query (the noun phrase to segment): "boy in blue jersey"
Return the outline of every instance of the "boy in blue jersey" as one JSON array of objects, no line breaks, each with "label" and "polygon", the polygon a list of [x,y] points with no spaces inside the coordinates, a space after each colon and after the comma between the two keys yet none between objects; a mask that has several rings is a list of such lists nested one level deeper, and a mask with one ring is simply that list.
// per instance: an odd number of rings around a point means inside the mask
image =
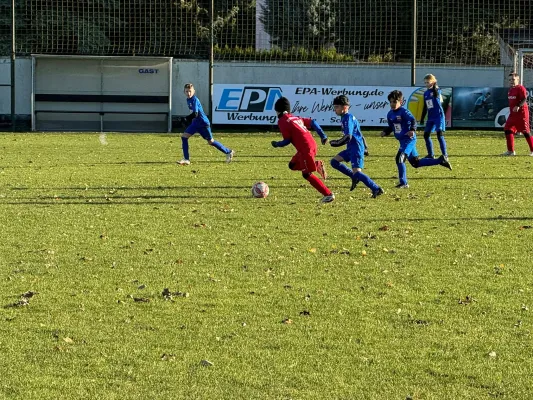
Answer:
[{"label": "boy in blue jersey", "polygon": [[399,142],[400,146],[396,156],[396,163],[398,168],[399,178],[399,183],[395,188],[408,188],[409,186],[407,181],[405,161],[408,160],[411,165],[415,168],[436,165],[441,165],[451,170],[452,168],[448,160],[443,155],[437,159],[419,158],[416,148],[416,132],[417,125],[416,120],[410,111],[402,106],[403,96],[402,91],[396,90],[389,93],[388,98],[391,109],[387,115],[388,127],[381,132],[381,137],[386,136],[393,132],[395,137]]},{"label": "boy in blue jersey", "polygon": [[[349,112],[350,104],[348,97],[344,95],[339,95],[333,101],[334,110],[336,114],[341,117],[341,124],[343,136],[339,139],[330,141],[331,147],[338,147],[346,145],[346,149],[337,154],[331,161],[331,166],[351,178],[352,182],[350,190],[354,190],[358,182],[362,182],[371,190],[373,199],[384,193],[383,189],[376,184],[373,180],[362,172],[364,165],[364,155],[365,149],[362,132],[361,134],[359,121]],[[341,162],[350,162],[352,169],[344,164]]]},{"label": "boy in blue jersey", "polygon": [[446,125],[444,111],[442,105],[442,91],[437,85],[437,81],[435,76],[431,74],[427,74],[424,78],[424,82],[427,90],[424,93],[424,106],[420,123],[421,123],[422,125],[427,112],[427,122],[424,131],[424,138],[428,155],[424,158],[434,158],[433,144],[430,136],[432,132],[436,131],[437,137],[442,155],[447,159],[447,148],[444,136],[445,128]]},{"label": "boy in blue jersey", "polygon": [[203,108],[199,100],[195,95],[195,90],[192,83],[187,83],[184,87],[184,92],[187,98],[187,103],[188,107],[191,112],[189,116],[185,117],[185,121],[189,124],[185,131],[181,136],[183,153],[183,159],[177,163],[180,165],[190,165],[189,150],[189,145],[188,141],[190,137],[196,133],[200,133],[203,139],[205,139],[209,145],[211,145],[226,155],[226,162],[229,163],[231,162],[235,153],[233,150],[227,148],[219,142],[214,140],[211,130],[209,120],[203,110]]}]

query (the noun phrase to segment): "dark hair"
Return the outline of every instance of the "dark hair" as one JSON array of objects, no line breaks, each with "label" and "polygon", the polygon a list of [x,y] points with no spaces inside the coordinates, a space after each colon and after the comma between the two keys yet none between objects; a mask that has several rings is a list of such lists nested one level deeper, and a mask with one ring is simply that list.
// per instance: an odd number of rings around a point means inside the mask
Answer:
[{"label": "dark hair", "polygon": [[290,101],[285,97],[280,97],[276,102],[274,106],[274,108],[277,113],[281,113],[285,112],[290,113]]},{"label": "dark hair", "polygon": [[348,97],[344,95],[340,95],[340,96],[335,97],[333,101],[333,105],[339,105],[343,106],[350,105],[350,102]]},{"label": "dark hair", "polygon": [[387,97],[389,101],[401,101],[403,98],[403,94],[401,91],[397,90],[394,90],[389,93],[388,97]]}]

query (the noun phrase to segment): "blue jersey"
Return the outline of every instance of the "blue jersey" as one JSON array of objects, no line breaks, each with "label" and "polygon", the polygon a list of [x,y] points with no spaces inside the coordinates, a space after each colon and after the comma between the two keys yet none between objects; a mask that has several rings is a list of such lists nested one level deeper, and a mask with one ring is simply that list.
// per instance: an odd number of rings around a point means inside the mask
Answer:
[{"label": "blue jersey", "polygon": [[189,110],[193,113],[197,113],[197,117],[192,121],[192,124],[196,124],[202,126],[209,126],[210,124],[209,120],[206,115],[200,101],[194,94],[191,98],[187,98],[187,103]]},{"label": "blue jersey", "polygon": [[477,98],[475,102],[475,105],[481,105],[485,104],[488,99],[488,98],[487,94],[483,94]]},{"label": "blue jersey", "polygon": [[442,93],[441,89],[437,89],[436,94],[433,88],[425,91],[424,96],[425,105],[427,110],[428,121],[432,120],[433,121],[439,121],[444,118],[444,111],[442,105]]},{"label": "blue jersey", "polygon": [[390,110],[387,115],[387,120],[390,131],[394,132],[395,138],[400,141],[400,144],[404,144],[412,140],[416,140],[416,133],[411,139],[407,134],[407,132],[412,131],[416,131],[417,125],[416,120],[413,115],[409,110],[404,107],[400,107],[396,110]]},{"label": "blue jersey", "polygon": [[359,122],[356,117],[349,113],[347,113],[342,116],[341,121],[341,126],[342,132],[344,136],[351,136],[347,143],[347,148],[356,147],[360,149],[364,149],[363,135],[361,131]]}]

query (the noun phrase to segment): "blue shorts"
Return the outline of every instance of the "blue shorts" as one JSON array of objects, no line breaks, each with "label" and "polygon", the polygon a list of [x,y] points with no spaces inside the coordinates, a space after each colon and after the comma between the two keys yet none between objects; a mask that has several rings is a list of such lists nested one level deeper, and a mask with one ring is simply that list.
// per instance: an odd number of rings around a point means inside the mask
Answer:
[{"label": "blue shorts", "polygon": [[408,141],[404,141],[400,142],[400,147],[398,151],[407,154],[405,155],[409,158],[418,156],[418,153],[416,147],[416,138],[415,138]]},{"label": "blue shorts", "polygon": [[425,133],[438,131],[445,132],[446,126],[444,118],[441,119],[429,120],[426,123],[424,130]]},{"label": "blue shorts", "polygon": [[351,162],[352,169],[358,168],[363,169],[364,167],[364,148],[360,148],[355,146],[349,147],[345,150],[341,151],[338,155],[343,158],[347,162]]},{"label": "blue shorts", "polygon": [[193,135],[196,133],[200,133],[203,139],[208,140],[214,139],[213,138],[211,130],[211,129],[209,125],[202,125],[195,123],[193,123],[187,127],[185,131],[185,133],[187,133]]}]

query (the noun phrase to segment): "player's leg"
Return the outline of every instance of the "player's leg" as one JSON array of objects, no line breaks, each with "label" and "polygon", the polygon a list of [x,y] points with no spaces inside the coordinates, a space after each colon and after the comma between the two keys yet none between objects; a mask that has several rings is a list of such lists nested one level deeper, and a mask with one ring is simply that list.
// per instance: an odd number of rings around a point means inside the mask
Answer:
[{"label": "player's leg", "polygon": [[444,131],[439,131],[441,130],[437,131],[437,137],[441,151],[442,155],[447,158],[448,157],[447,152],[447,147],[446,142],[444,136]]},{"label": "player's leg", "polygon": [[430,120],[428,120],[425,127],[424,132],[424,139],[427,151],[427,155],[426,158],[430,158],[430,159],[434,158],[434,152],[432,140],[430,136],[433,131],[435,131],[436,125],[434,121]]},{"label": "player's leg", "polygon": [[424,158],[421,159],[417,156],[411,155],[407,157],[409,162],[414,168],[426,167],[429,166],[440,165],[449,169],[452,170],[452,167],[450,163],[447,158],[443,155],[436,159],[432,159]]},{"label": "player's leg", "polygon": [[506,121],[504,126],[504,130],[506,141],[507,151],[501,154],[503,156],[515,156],[514,140],[514,136],[517,131],[515,117],[511,114]]},{"label": "player's leg", "polygon": [[353,177],[353,173],[351,169],[346,165],[345,166],[344,162],[349,162],[350,158],[348,150],[344,150],[339,153],[333,158],[331,159],[330,164],[333,168],[337,170],[343,174],[351,178]]},{"label": "player's leg", "polygon": [[[372,193],[372,197],[375,198],[384,193],[383,189],[378,185],[367,175],[363,173],[361,168],[357,167],[353,167],[354,163],[352,160],[353,174],[353,181],[361,182],[370,189]],[[352,188],[349,190],[353,190],[356,186],[352,184]],[[357,165],[357,163],[354,164]]]},{"label": "player's leg", "polygon": [[470,117],[474,116],[481,107],[481,105],[477,105],[477,103],[474,108],[469,114]]},{"label": "player's leg", "polygon": [[307,180],[312,186],[324,196],[321,202],[330,202],[334,200],[334,196],[330,189],[315,175],[312,173],[316,171],[316,166],[313,154],[300,154],[300,162],[302,167],[302,174],[303,178]]},{"label": "player's leg", "polygon": [[317,173],[320,175],[323,180],[327,180],[328,176],[325,166],[324,162],[321,160],[315,160],[315,164]]},{"label": "player's leg", "polygon": [[396,188],[408,188],[409,186],[407,182],[406,167],[405,162],[407,158],[407,154],[403,152],[401,146],[397,153],[396,158],[396,162],[398,170],[399,182],[397,186],[396,184]]},{"label": "player's leg", "polygon": [[445,121],[444,117],[439,121],[439,125],[437,128],[437,137],[442,155],[447,158],[448,157],[446,140],[444,136],[446,128]]},{"label": "player's leg", "polygon": [[523,134],[525,138],[530,150],[530,156],[533,156],[533,137],[532,137],[530,132],[524,132]]},{"label": "player's leg", "polygon": [[529,113],[528,113],[524,115],[523,120],[522,126],[520,126],[521,131],[523,134],[529,147],[530,151],[530,156],[533,156],[533,138],[531,135],[530,130],[529,117]]},{"label": "player's leg", "polygon": [[305,167],[301,154],[298,151],[291,159],[289,162],[288,166],[290,170],[297,171],[302,171]]},{"label": "player's leg", "polygon": [[183,159],[179,161],[178,162],[179,165],[190,165],[189,144],[189,138],[195,133],[195,129],[191,124],[181,136],[182,143]]},{"label": "player's leg", "polygon": [[202,136],[207,142],[207,143],[223,153],[226,154],[226,162],[231,162],[234,155],[234,151],[226,147],[221,143],[217,141],[213,138],[210,126],[206,126],[199,129],[199,131]]},{"label": "player's leg", "polygon": [[359,146],[351,146],[347,148],[349,160],[352,168],[352,183],[350,191],[354,190],[358,183],[358,182],[362,182],[366,186],[372,191],[373,197],[377,197],[379,195],[383,193],[380,187],[367,175],[362,172],[362,170],[364,167],[364,149],[359,148]]}]

